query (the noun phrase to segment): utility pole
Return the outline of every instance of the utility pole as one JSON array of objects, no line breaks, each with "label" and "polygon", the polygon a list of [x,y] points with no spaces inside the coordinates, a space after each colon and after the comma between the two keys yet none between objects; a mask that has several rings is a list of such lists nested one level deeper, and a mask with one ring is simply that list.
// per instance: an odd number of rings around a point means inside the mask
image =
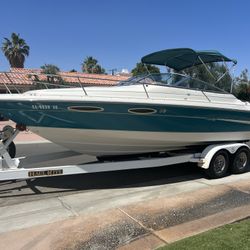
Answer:
[{"label": "utility pole", "polygon": [[118,70],[115,68],[113,69],[108,70],[111,72],[111,75],[115,75],[115,72]]}]

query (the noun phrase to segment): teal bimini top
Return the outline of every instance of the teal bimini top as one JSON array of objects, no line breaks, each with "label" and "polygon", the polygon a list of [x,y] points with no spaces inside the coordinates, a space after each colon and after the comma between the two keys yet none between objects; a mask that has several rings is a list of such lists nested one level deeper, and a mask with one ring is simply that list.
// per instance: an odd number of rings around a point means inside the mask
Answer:
[{"label": "teal bimini top", "polygon": [[215,50],[210,50],[196,51],[192,49],[188,48],[177,48],[175,49],[169,49],[156,52],[149,54],[145,56],[141,59],[141,62],[147,64],[164,65],[169,67],[178,71],[181,70],[204,63],[221,62],[232,62],[236,65],[237,61],[233,59],[231,59],[223,55],[219,52]]}]

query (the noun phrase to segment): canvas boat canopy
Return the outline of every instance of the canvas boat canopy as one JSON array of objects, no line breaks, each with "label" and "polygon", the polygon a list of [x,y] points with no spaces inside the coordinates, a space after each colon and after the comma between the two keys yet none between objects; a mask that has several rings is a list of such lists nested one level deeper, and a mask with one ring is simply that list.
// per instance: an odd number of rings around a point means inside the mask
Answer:
[{"label": "canvas boat canopy", "polygon": [[237,61],[233,59],[231,59],[223,55],[219,52],[215,50],[210,50],[196,51],[192,49],[188,48],[178,48],[176,49],[170,49],[164,50],[149,54],[143,57],[141,60],[142,63],[149,64],[162,65],[167,66],[178,71],[181,70],[194,66],[207,63],[218,62],[232,62],[236,65]]}]

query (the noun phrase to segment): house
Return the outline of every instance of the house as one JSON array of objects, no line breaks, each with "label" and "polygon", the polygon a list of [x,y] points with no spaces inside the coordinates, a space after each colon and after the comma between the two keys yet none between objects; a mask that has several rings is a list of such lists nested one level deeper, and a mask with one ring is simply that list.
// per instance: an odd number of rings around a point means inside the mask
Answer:
[{"label": "house", "polygon": [[42,69],[11,68],[9,72],[0,72],[0,93],[4,93],[13,92],[11,93],[19,92],[23,92],[34,89],[38,88],[39,83],[39,88],[44,87],[55,84],[78,86],[109,86],[116,85],[120,81],[127,80],[129,76],[115,75],[96,74],[92,74],[77,72],[59,72],[58,76],[54,77],[48,76],[42,73]]}]

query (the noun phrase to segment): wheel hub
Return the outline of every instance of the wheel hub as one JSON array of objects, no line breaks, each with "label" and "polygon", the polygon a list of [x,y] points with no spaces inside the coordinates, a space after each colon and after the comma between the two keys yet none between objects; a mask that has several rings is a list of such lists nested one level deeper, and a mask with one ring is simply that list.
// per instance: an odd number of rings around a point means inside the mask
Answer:
[{"label": "wheel hub", "polygon": [[247,163],[247,156],[245,152],[242,152],[236,157],[235,162],[235,163],[238,169],[241,169],[245,167]]},{"label": "wheel hub", "polygon": [[215,160],[214,163],[215,171],[218,173],[224,172],[222,171],[225,169],[226,165],[226,160],[224,156],[222,155],[218,155]]}]

